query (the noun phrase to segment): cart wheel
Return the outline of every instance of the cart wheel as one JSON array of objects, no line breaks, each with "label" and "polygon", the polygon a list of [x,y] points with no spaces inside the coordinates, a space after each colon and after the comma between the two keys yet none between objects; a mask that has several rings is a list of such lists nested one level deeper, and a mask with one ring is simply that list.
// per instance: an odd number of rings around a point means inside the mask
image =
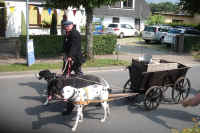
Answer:
[{"label": "cart wheel", "polygon": [[184,77],[179,77],[181,78],[178,78],[174,85],[173,89],[172,90],[172,98],[175,103],[178,103],[183,100],[187,98],[189,94],[191,87],[190,81],[189,79]]},{"label": "cart wheel", "polygon": [[167,77],[163,79],[162,88],[161,86],[162,96],[162,100],[165,101],[168,99],[169,99],[168,93],[167,92],[168,90],[173,88],[174,84],[169,82],[168,78],[167,80],[168,77]]},{"label": "cart wheel", "polygon": [[157,108],[158,107],[161,100],[162,95],[161,86],[153,86],[151,87],[146,91],[144,101],[144,105],[147,110],[152,110]]},{"label": "cart wheel", "polygon": [[128,91],[131,87],[131,83],[130,79],[128,79],[123,88],[123,93],[127,92],[127,89]]}]

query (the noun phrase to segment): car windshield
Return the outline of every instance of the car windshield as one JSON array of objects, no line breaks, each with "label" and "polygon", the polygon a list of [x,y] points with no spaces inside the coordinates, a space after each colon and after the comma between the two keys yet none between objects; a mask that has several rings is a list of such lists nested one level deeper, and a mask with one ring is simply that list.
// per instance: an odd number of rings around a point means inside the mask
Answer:
[{"label": "car windshield", "polygon": [[119,26],[116,24],[109,24],[108,27],[117,28]]},{"label": "car windshield", "polygon": [[156,31],[156,27],[147,27],[149,26],[145,27],[144,31],[155,32]]},{"label": "car windshield", "polygon": [[168,29],[163,28],[159,28],[159,31],[162,32],[168,32]]},{"label": "car windshield", "polygon": [[169,30],[168,33],[176,34],[180,34],[182,31],[181,30],[173,29],[171,30]]}]

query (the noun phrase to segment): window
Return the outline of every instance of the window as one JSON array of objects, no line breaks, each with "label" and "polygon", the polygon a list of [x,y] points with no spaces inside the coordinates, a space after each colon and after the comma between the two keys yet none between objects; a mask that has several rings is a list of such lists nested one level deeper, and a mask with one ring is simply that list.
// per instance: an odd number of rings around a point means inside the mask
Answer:
[{"label": "window", "polygon": [[110,7],[113,8],[121,8],[121,1],[119,2],[117,2],[111,5]]},{"label": "window", "polygon": [[43,9],[41,17],[41,23],[50,24],[51,22],[52,13],[50,14],[49,15],[48,9]]},{"label": "window", "polygon": [[29,24],[32,25],[37,25],[38,23],[38,11],[36,7],[32,8],[29,10]]},{"label": "window", "polygon": [[113,17],[113,18],[112,22],[115,23],[119,23],[119,18],[117,17]]},{"label": "window", "polygon": [[133,8],[133,0],[125,0],[123,3],[123,8]]},{"label": "window", "polygon": [[128,29],[132,29],[134,28],[130,25],[126,24],[126,28]]},{"label": "window", "polygon": [[109,24],[108,27],[117,28],[119,26],[116,24]]},{"label": "window", "polygon": [[183,20],[179,20],[173,19],[172,22],[175,23],[183,23],[185,21]]}]

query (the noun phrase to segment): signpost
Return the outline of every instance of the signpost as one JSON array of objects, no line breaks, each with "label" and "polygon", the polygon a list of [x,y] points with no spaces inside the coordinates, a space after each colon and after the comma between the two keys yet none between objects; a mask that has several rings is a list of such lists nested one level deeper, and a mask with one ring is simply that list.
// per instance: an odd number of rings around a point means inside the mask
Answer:
[{"label": "signpost", "polygon": [[27,54],[28,62],[28,66],[30,66],[35,63],[34,49],[33,44],[33,39],[29,40],[28,39],[27,48]]},{"label": "signpost", "polygon": [[29,0],[26,0],[26,32],[27,36],[26,47],[27,48],[26,51],[27,65],[30,66],[35,63],[34,49],[33,44],[33,40],[29,40]]}]

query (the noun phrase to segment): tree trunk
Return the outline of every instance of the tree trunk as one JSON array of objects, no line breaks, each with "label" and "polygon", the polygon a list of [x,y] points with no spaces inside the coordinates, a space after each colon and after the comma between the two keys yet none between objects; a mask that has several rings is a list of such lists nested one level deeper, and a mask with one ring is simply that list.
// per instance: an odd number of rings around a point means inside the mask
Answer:
[{"label": "tree trunk", "polygon": [[87,58],[90,60],[94,58],[93,51],[93,34],[92,30],[93,32],[92,28],[93,14],[93,9],[88,7],[86,7],[86,17],[87,15],[86,20],[86,46]]}]

